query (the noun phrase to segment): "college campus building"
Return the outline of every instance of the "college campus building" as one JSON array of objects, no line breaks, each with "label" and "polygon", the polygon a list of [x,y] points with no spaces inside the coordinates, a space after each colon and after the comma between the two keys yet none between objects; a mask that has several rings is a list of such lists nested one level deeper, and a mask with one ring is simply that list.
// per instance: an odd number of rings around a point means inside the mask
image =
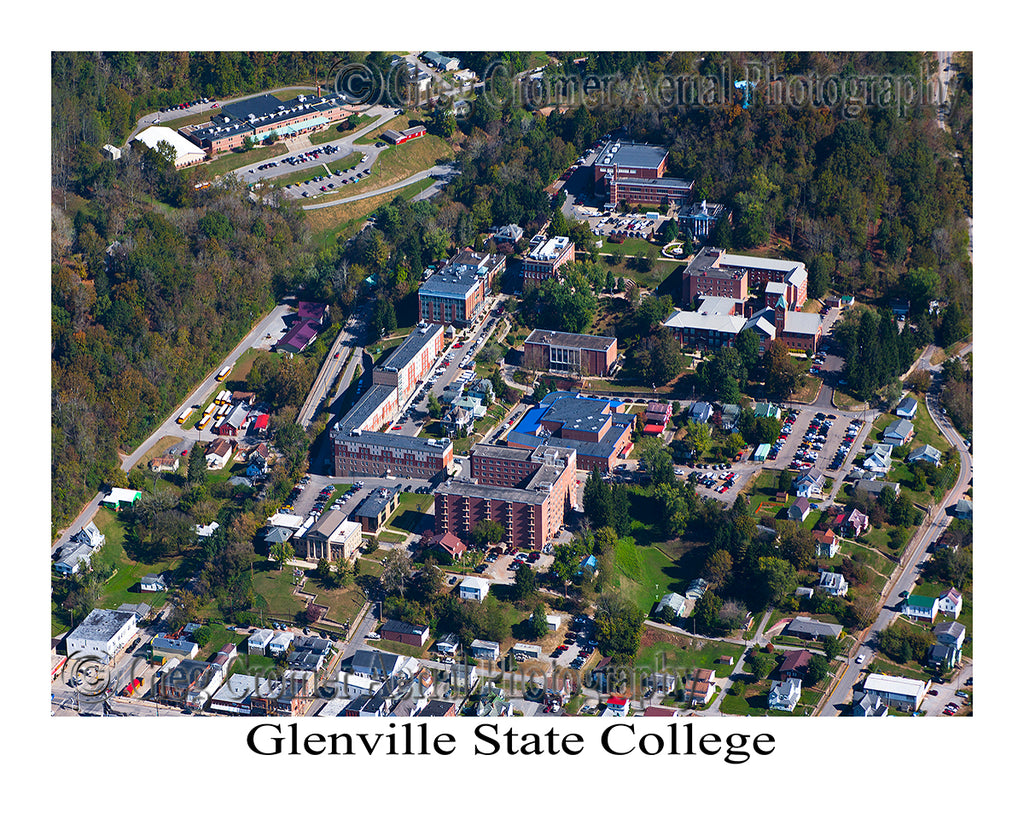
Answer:
[{"label": "college campus building", "polygon": [[666,204],[687,205],[691,200],[694,182],[664,176],[668,154],[667,149],[657,146],[629,142],[609,141],[593,163],[595,191],[604,190],[607,204],[614,206],[622,202],[652,204]]},{"label": "college campus building", "polygon": [[224,105],[208,124],[200,126],[184,126],[178,132],[210,155],[240,148],[247,137],[258,143],[274,135],[282,139],[322,130],[339,121],[349,113],[342,98],[334,94],[324,96],[302,95],[291,101],[283,102],[269,93]]},{"label": "college campus building", "polygon": [[524,366],[532,370],[559,372],[589,376],[606,376],[614,365],[618,354],[616,338],[536,329],[531,332],[524,343]]},{"label": "college campus building", "polygon": [[335,422],[330,434],[333,448],[334,475],[339,477],[386,476],[430,479],[449,470],[453,458],[453,446],[448,438],[429,439],[383,432],[399,415],[402,405],[411,397],[416,385],[437,359],[444,346],[444,326],[437,324],[419,325],[387,360],[373,370],[373,385],[341,420]]},{"label": "college campus building", "polygon": [[476,447],[471,455],[471,477],[467,479],[452,479],[439,486],[435,493],[435,531],[440,534],[452,533],[461,538],[469,537],[475,525],[484,520],[493,520],[505,526],[505,544],[522,550],[535,551],[549,543],[564,523],[566,511],[575,505],[575,478],[577,463],[575,451],[567,447],[541,445],[526,453],[507,447]]},{"label": "college campus building", "polygon": [[507,446],[533,450],[542,443],[574,449],[579,469],[606,472],[614,468],[616,459],[622,457],[632,446],[631,435],[637,416],[620,411],[623,402],[601,398],[584,398],[575,393],[556,391],[544,396],[539,405],[528,410],[515,428],[506,435]]},{"label": "college campus building", "polygon": [[543,234],[538,234],[530,241],[530,247],[523,261],[523,276],[524,286],[528,283],[537,284],[545,279],[555,276],[560,267],[575,260],[575,245],[568,237],[559,236],[549,239]]},{"label": "college campus building", "polygon": [[688,232],[697,240],[702,240],[708,237],[716,224],[721,218],[730,219],[729,215],[724,205],[711,203],[704,200],[699,204],[694,204],[680,208],[678,219],[679,225],[683,232]]},{"label": "college campus building", "polygon": [[[686,304],[698,302],[697,310],[678,309],[663,322],[683,347],[715,350],[725,346],[732,346],[739,332],[748,328],[758,335],[762,350],[769,341],[780,338],[791,349],[816,351],[821,340],[822,324],[819,314],[799,312],[807,297],[807,270],[802,262],[727,254],[718,248],[702,248],[683,273],[681,299]],[[762,292],[764,301],[752,295]]]},{"label": "college campus building", "polygon": [[350,560],[362,544],[362,529],[358,523],[348,520],[342,510],[334,510],[326,513],[310,525],[307,529],[296,532],[295,541],[297,545],[296,555],[304,551],[305,559],[314,562],[322,558],[333,563],[341,559]]},{"label": "college campus building", "polygon": [[472,323],[483,312],[486,298],[491,292],[494,278],[505,270],[506,258],[504,254],[480,254],[467,249],[455,255],[438,270],[428,274],[418,290],[419,314],[422,321],[463,327]]},{"label": "college campus building", "polygon": [[158,151],[160,142],[165,143],[174,151],[174,164],[176,168],[183,168],[203,162],[207,158],[206,153],[190,141],[169,127],[156,125],[145,129],[135,137],[135,141],[140,142],[152,149]]}]

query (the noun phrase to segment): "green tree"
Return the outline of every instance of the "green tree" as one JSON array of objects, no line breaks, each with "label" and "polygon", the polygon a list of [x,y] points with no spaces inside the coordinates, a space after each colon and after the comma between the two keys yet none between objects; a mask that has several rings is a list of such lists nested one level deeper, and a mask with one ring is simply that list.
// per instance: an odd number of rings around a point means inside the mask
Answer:
[{"label": "green tree", "polygon": [[841,644],[838,638],[828,635],[822,640],[822,649],[827,660],[830,661],[834,659],[838,655],[841,648]]},{"label": "green tree", "polygon": [[805,680],[806,687],[812,687],[816,686],[827,678],[829,673],[829,661],[824,657],[817,654],[813,654],[809,662]]},{"label": "green tree", "polygon": [[392,551],[382,562],[385,564],[379,580],[384,588],[388,593],[396,593],[403,598],[412,572],[412,564],[407,554],[403,551]]},{"label": "green tree", "polygon": [[797,584],[796,569],[785,559],[767,556],[758,558],[758,568],[757,572],[758,582],[761,592],[767,603],[772,604],[777,603],[793,592]]},{"label": "green tree", "polygon": [[197,441],[190,450],[187,471],[187,481],[190,486],[205,484],[207,477],[207,464],[202,447]]},{"label": "green tree", "polygon": [[756,651],[752,650],[748,658],[748,663],[755,681],[759,681],[766,678],[774,669],[776,664],[776,660],[773,654]]},{"label": "green tree", "polygon": [[687,422],[687,442],[693,450],[697,459],[703,458],[704,454],[710,447],[712,439],[710,426],[705,423],[692,419]]},{"label": "green tree", "polygon": [[541,639],[548,633],[547,620],[547,610],[543,602],[537,602],[533,610],[529,624],[529,634],[534,639]]},{"label": "green tree", "polygon": [[598,599],[595,617],[596,635],[599,650],[603,655],[629,659],[634,656],[639,648],[641,635],[644,627],[644,616],[633,601],[618,594],[604,593]]},{"label": "green tree", "polygon": [[590,521],[592,528],[599,529],[608,525],[611,518],[611,490],[607,482],[603,480],[600,471],[595,467],[591,472],[584,487],[583,498],[583,509]]},{"label": "green tree", "polygon": [[710,555],[705,562],[702,575],[712,587],[718,587],[723,585],[731,574],[733,563],[732,557],[729,551],[725,549],[719,549]]},{"label": "green tree", "polygon": [[503,541],[505,534],[505,529],[503,525],[495,521],[488,519],[484,519],[477,523],[473,528],[471,533],[475,543],[482,546]]},{"label": "green tree", "polygon": [[273,544],[270,550],[271,557],[275,560],[277,569],[283,569],[287,563],[295,558],[295,550],[293,545],[289,542]]},{"label": "green tree", "polygon": [[537,589],[537,575],[533,568],[527,565],[523,565],[516,573],[514,588],[516,601],[527,602],[531,600]]},{"label": "green tree", "polygon": [[715,593],[709,590],[695,603],[693,611],[694,624],[697,631],[702,634],[710,634],[715,629],[719,612],[722,606],[722,601]]}]

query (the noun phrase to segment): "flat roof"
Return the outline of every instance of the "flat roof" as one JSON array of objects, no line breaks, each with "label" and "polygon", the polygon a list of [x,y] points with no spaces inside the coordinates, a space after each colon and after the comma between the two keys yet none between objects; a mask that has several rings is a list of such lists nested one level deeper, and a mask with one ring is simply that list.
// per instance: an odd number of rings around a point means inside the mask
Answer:
[{"label": "flat roof", "polygon": [[381,384],[374,384],[355,404],[351,409],[341,420],[338,424],[338,428],[347,430],[359,428],[371,418],[376,411],[397,389],[393,386]]},{"label": "flat roof", "polygon": [[618,341],[615,337],[600,336],[562,332],[542,329],[534,329],[526,339],[524,343],[546,344],[556,346],[605,351]]},{"label": "flat roof", "polygon": [[102,609],[94,609],[86,617],[69,635],[69,639],[94,640],[107,641],[117,634],[129,620],[136,620],[135,612],[130,612]]},{"label": "flat roof", "polygon": [[383,365],[379,365],[374,369],[386,371],[399,370],[407,365],[439,334],[443,333],[443,324],[429,324],[424,327],[417,326],[407,338],[387,359]]},{"label": "flat roof", "polygon": [[[381,488],[376,490],[363,500],[355,510],[352,516],[375,517],[379,516],[383,512],[396,496],[396,493],[385,488]],[[391,437],[401,437],[399,436],[388,436]]]},{"label": "flat roof", "polygon": [[610,141],[599,154],[594,163],[595,168],[616,166],[632,168],[657,169],[668,156],[668,150],[659,146],[630,142]]},{"label": "flat roof", "polygon": [[787,310],[785,314],[785,327],[783,332],[788,334],[790,333],[802,335],[813,335],[818,332],[822,324],[821,317],[816,313],[808,313],[792,311]]},{"label": "flat roof", "polygon": [[893,694],[916,697],[923,693],[927,687],[927,683],[923,681],[899,676],[893,676],[876,673],[868,674],[863,686],[865,691],[878,691]]},{"label": "flat roof", "polygon": [[442,454],[453,447],[451,440],[447,438],[429,439],[408,435],[364,431],[356,435],[351,434],[351,428],[341,428],[333,433],[336,438],[343,438],[362,443],[371,447],[386,447],[393,450],[400,450],[436,454]]}]

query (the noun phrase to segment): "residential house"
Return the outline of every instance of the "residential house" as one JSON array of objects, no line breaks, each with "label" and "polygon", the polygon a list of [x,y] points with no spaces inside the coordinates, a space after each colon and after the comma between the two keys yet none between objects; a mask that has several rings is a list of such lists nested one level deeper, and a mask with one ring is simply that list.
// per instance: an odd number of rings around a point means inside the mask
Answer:
[{"label": "residential house", "polygon": [[455,634],[448,633],[434,642],[433,650],[440,654],[449,655],[453,655],[457,653],[460,646],[459,641]]},{"label": "residential house", "polygon": [[969,520],[973,518],[973,504],[971,500],[967,499],[959,499],[955,505],[952,516],[958,519]]},{"label": "residential house", "polygon": [[178,456],[174,455],[164,455],[153,458],[149,463],[150,470],[154,472],[174,472],[179,468],[180,460]]},{"label": "residential house", "polygon": [[872,497],[878,498],[886,487],[891,488],[897,497],[901,494],[901,485],[896,482],[881,481],[866,479],[859,479],[854,482],[852,486],[854,492],[861,491]]},{"label": "residential house", "polygon": [[712,405],[706,402],[700,401],[691,405],[689,412],[690,418],[701,423],[707,423],[713,413],[713,409]]},{"label": "residential house", "polygon": [[816,554],[818,557],[833,558],[838,551],[839,547],[839,540],[834,531],[830,528],[824,532],[817,530],[812,533],[816,542]]},{"label": "residential house", "polygon": [[915,711],[919,708],[927,690],[928,685],[925,681],[876,673],[868,674],[863,686],[864,693],[877,696],[886,706],[904,711]]},{"label": "residential house", "polygon": [[429,542],[430,547],[438,550],[444,554],[452,562],[457,562],[468,549],[464,542],[451,532],[439,535],[435,535]]},{"label": "residential house", "polygon": [[768,696],[768,705],[770,710],[780,710],[792,712],[798,703],[801,695],[802,685],[801,681],[797,676],[783,681],[778,681],[773,683]]},{"label": "residential house", "polygon": [[789,508],[787,514],[789,520],[802,522],[806,520],[810,512],[810,503],[806,497],[798,497],[794,503]]},{"label": "residential house", "polygon": [[789,635],[803,639],[814,640],[823,640],[827,635],[838,639],[842,633],[842,627],[836,624],[825,623],[801,616],[797,616],[786,626],[785,631]]},{"label": "residential house", "polygon": [[879,694],[865,691],[856,696],[851,709],[851,715],[864,717],[868,716],[883,717],[888,716],[888,706]]},{"label": "residential house", "polygon": [[233,445],[225,438],[219,437],[207,444],[205,458],[208,469],[213,471],[223,469],[227,464],[233,453]]},{"label": "residential house", "polygon": [[133,506],[135,502],[141,499],[142,494],[141,491],[115,487],[106,495],[100,500],[100,505],[106,507],[111,508],[117,511],[124,505]]},{"label": "residential house", "polygon": [[913,419],[916,414],[918,407],[918,402],[912,395],[908,394],[900,401],[895,410],[895,413],[898,418],[907,419]]},{"label": "residential house", "polygon": [[679,717],[682,713],[681,709],[662,706],[657,706],[651,705],[646,708],[642,714],[645,717]]},{"label": "residential house", "polygon": [[154,574],[147,574],[141,578],[139,583],[141,592],[161,592],[167,590],[167,585],[162,575]]},{"label": "residential house", "polygon": [[629,716],[629,699],[621,696],[612,696],[606,701],[605,708],[601,713],[601,717],[614,717],[623,718]]},{"label": "residential house", "polygon": [[724,404],[722,408],[720,416],[720,428],[725,432],[730,432],[734,430],[742,410],[741,406],[734,404]]},{"label": "residential house", "polygon": [[654,613],[656,617],[660,617],[669,622],[679,617],[685,605],[686,599],[682,596],[674,592],[669,592],[661,599],[656,608]]},{"label": "residential house", "polygon": [[938,598],[921,595],[910,595],[904,599],[901,609],[901,611],[905,616],[916,619],[926,619],[933,623],[938,611]]},{"label": "residential house", "polygon": [[805,649],[801,649],[794,651],[787,651],[785,657],[779,667],[779,677],[783,681],[795,678],[802,680],[805,678],[811,658],[815,655]]},{"label": "residential house", "polygon": [[683,693],[683,701],[695,705],[707,705],[713,699],[716,688],[715,674],[714,670],[699,668],[687,679]]},{"label": "residential house", "polygon": [[417,715],[419,717],[453,717],[457,715],[456,703],[448,701],[434,699],[427,702]]},{"label": "residential house", "polygon": [[403,656],[392,653],[375,650],[358,649],[350,660],[350,666],[353,674],[369,677],[373,679],[380,680],[400,674],[412,677],[419,669],[419,662],[416,658]]},{"label": "residential house", "polygon": [[884,431],[882,437],[882,442],[891,444],[895,446],[907,445],[914,436],[914,426],[908,419],[900,419],[891,423]]},{"label": "residential house", "polygon": [[826,572],[822,572],[819,581],[819,588],[833,596],[846,596],[849,588],[849,584],[841,573]]},{"label": "residential house", "polygon": [[94,549],[87,544],[72,540],[61,549],[59,558],[54,564],[54,571],[65,576],[75,574],[81,569],[88,570],[91,566],[91,559]]},{"label": "residential house", "polygon": [[754,407],[754,413],[755,417],[762,417],[778,419],[781,417],[781,411],[779,407],[769,402],[757,402]]},{"label": "residential house", "polygon": [[482,601],[487,596],[490,584],[486,579],[477,577],[466,577],[459,586],[459,595],[461,599],[466,600]]},{"label": "residential house", "polygon": [[962,610],[963,600],[962,594],[952,587],[938,597],[938,604],[939,612],[950,615],[955,619],[958,618]]},{"label": "residential house", "polygon": [[272,629],[261,629],[251,633],[247,639],[247,650],[249,654],[253,654],[264,655],[268,645],[275,635]]},{"label": "residential house", "polygon": [[952,668],[959,664],[962,658],[962,649],[966,635],[966,629],[961,623],[954,622],[950,623],[942,623],[932,628],[937,642],[930,647],[927,658],[927,664],[937,668],[947,667]]},{"label": "residential house", "polygon": [[269,656],[278,657],[284,656],[288,651],[295,637],[295,633],[288,631],[277,632],[269,642],[266,647],[266,652]]},{"label": "residential house", "polygon": [[892,466],[891,460],[893,444],[880,443],[875,445],[868,451],[862,468],[868,472],[884,475],[888,473]]},{"label": "residential house", "polygon": [[429,626],[412,624],[396,620],[388,620],[381,628],[380,632],[383,639],[419,647],[424,646],[429,637]]},{"label": "residential house", "polygon": [[688,586],[684,595],[686,599],[698,600],[702,598],[709,587],[708,581],[703,578],[696,578]]},{"label": "residential house", "polygon": [[846,537],[856,537],[862,535],[869,527],[869,520],[867,515],[861,511],[853,507],[849,507],[836,518],[835,524]]},{"label": "residential house", "polygon": [[581,560],[577,575],[585,575],[590,578],[592,578],[596,576],[598,572],[598,564],[596,556],[592,554]]},{"label": "residential house", "polygon": [[907,463],[915,463],[921,461],[932,464],[937,467],[941,465],[941,453],[938,449],[927,444],[916,448],[910,452],[907,458]]},{"label": "residential house", "polygon": [[500,645],[496,642],[477,639],[470,644],[470,654],[475,659],[481,659],[497,661],[500,655]]},{"label": "residential house", "polygon": [[802,469],[792,483],[795,493],[798,498],[808,498],[814,495],[819,495],[825,480],[824,474],[816,468],[812,468]]}]

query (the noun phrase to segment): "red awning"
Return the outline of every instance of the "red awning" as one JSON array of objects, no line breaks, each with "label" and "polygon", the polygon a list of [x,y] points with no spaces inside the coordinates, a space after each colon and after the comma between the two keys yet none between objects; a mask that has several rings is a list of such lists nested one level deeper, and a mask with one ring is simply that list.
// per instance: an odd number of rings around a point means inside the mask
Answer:
[{"label": "red awning", "polygon": [[647,424],[642,431],[646,434],[659,434],[663,432],[665,427],[664,424]]},{"label": "red awning", "polygon": [[267,427],[269,419],[269,415],[260,413],[253,424],[253,429],[263,429]]}]

